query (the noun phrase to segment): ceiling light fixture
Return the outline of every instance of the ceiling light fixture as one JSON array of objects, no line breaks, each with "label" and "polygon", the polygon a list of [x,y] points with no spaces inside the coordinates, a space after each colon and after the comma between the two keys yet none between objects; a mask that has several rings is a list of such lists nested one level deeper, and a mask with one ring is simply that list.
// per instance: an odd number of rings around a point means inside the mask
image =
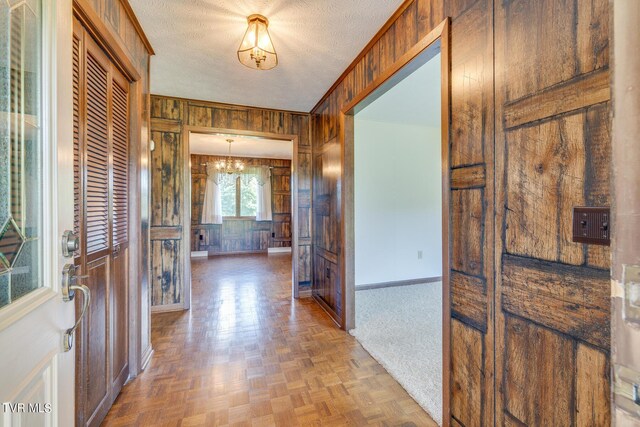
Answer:
[{"label": "ceiling light fixture", "polygon": [[274,68],[278,63],[277,55],[273,46],[268,30],[268,19],[262,15],[254,14],[247,17],[248,27],[237,53],[239,61],[244,65],[252,69],[267,70]]},{"label": "ceiling light fixture", "polygon": [[234,139],[228,139],[226,140],[229,144],[229,148],[228,155],[226,160],[220,160],[215,163],[215,167],[219,173],[230,176],[240,175],[243,171],[245,167],[244,163],[239,159],[233,160],[231,156],[231,145]]}]

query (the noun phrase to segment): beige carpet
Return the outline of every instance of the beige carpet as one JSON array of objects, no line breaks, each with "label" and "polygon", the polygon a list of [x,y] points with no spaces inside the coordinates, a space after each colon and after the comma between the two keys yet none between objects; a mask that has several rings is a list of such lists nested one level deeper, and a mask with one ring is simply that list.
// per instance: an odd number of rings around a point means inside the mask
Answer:
[{"label": "beige carpet", "polygon": [[356,291],[356,328],[350,332],[362,345],[403,387],[425,410],[437,423],[442,424],[442,285],[440,281],[426,284]]}]

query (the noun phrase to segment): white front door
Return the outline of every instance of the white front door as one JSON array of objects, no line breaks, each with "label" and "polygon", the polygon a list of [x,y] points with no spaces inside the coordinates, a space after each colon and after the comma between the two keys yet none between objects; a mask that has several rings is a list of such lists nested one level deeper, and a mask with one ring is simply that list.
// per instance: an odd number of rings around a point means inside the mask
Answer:
[{"label": "white front door", "polygon": [[[62,293],[61,279],[64,266],[73,263],[73,259],[64,256],[61,243],[62,232],[73,229],[74,209],[73,184],[72,55],[72,0],[0,0],[0,426],[72,426],[74,422],[74,351],[65,351],[64,334],[75,322],[74,302],[65,302]],[[82,302],[82,294],[77,292],[76,298]]]}]

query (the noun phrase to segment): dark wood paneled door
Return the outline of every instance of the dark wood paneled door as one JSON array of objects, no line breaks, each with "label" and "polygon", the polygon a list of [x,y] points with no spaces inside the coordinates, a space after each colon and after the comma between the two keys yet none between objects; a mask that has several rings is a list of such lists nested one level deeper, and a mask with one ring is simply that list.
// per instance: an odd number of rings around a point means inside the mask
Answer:
[{"label": "dark wood paneled door", "polygon": [[77,19],[74,23],[73,57],[74,109],[74,230],[80,237],[80,249],[76,254],[75,262],[81,269],[86,285],[91,289],[91,304],[76,336],[76,423],[80,426],[99,425],[108,411],[129,375],[128,358],[128,291],[127,267],[128,235],[129,131],[129,83]]}]

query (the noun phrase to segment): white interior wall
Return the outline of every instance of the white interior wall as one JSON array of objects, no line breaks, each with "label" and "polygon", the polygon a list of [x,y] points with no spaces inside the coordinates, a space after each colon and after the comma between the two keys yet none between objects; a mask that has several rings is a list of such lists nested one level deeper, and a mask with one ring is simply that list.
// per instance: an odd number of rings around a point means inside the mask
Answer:
[{"label": "white interior wall", "polygon": [[[441,276],[442,257],[440,128],[388,123],[363,120],[355,118],[355,262],[356,286],[370,284]],[[422,251],[422,260],[418,256],[418,251]]]},{"label": "white interior wall", "polygon": [[355,201],[355,286],[442,276],[442,223],[440,105],[440,59],[438,55],[395,86],[356,115],[354,119],[355,153],[354,169]]}]

